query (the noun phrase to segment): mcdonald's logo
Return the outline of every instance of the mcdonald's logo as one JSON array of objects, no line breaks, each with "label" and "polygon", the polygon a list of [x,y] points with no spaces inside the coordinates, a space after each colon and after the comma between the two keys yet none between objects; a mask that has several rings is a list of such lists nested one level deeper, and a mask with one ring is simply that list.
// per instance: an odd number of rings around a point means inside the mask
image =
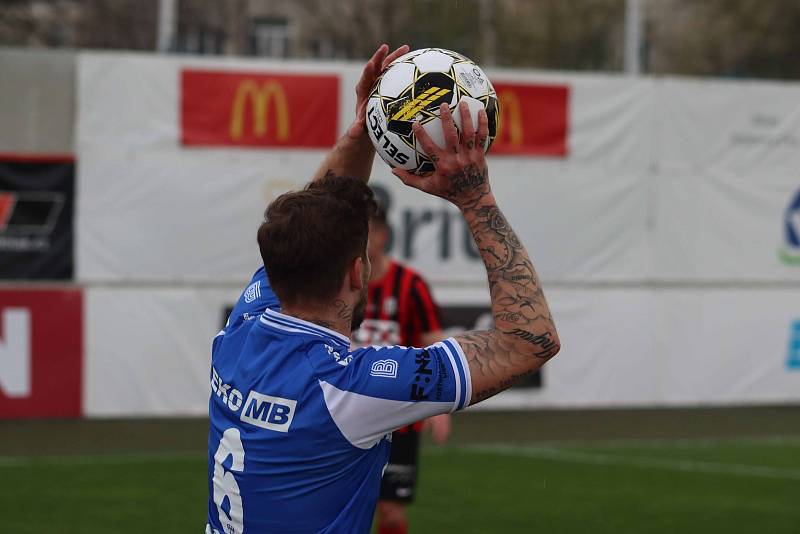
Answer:
[{"label": "mcdonald's logo", "polygon": [[565,157],[567,153],[568,125],[569,87],[563,85],[514,84],[495,83],[494,86],[498,96],[500,111],[497,136],[491,150],[491,154],[508,154],[538,156]]},{"label": "mcdonald's logo", "polygon": [[289,117],[288,106],[285,93],[281,85],[272,79],[259,86],[254,80],[248,79],[240,83],[235,96],[231,113],[230,126],[230,135],[233,140],[242,139],[244,124],[245,107],[248,101],[252,102],[252,112],[254,133],[258,137],[265,137],[269,115],[269,104],[273,102],[274,106],[276,129],[276,138],[281,141],[286,141],[289,136]]},{"label": "mcdonald's logo", "polygon": [[336,76],[185,70],[181,72],[181,141],[184,146],[241,146],[263,148],[328,148],[334,144],[337,134],[339,80]]},{"label": "mcdonald's logo", "polygon": [[524,132],[522,123],[521,110],[519,99],[516,93],[511,90],[507,89],[497,95],[500,102],[500,110],[501,116],[498,122],[498,128],[497,139],[502,139],[507,138],[509,143],[513,146],[517,147],[522,145]]}]

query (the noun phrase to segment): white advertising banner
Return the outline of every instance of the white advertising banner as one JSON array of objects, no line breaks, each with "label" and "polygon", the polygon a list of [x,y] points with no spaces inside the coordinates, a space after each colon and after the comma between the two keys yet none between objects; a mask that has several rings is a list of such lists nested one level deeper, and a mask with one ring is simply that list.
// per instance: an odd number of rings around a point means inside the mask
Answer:
[{"label": "white advertising banner", "polygon": [[484,403],[486,408],[688,405],[722,405],[800,402],[800,290],[749,290],[735,291],[712,289],[694,290],[553,290],[547,292],[562,342],[561,354],[545,366],[541,389],[511,389]]},{"label": "white advertising banner", "polygon": [[[337,136],[353,118],[353,89],[361,68],[356,64],[296,63],[85,53],[78,60],[78,133],[80,208],[78,219],[77,275],[81,281],[237,281],[247,276],[260,261],[254,239],[266,202],[279,192],[304,185],[326,152],[310,139],[299,139],[293,148],[255,148],[246,143],[251,128],[256,134],[260,125],[279,136],[284,128],[288,144],[301,128],[314,134],[314,122],[294,121],[293,91],[277,92],[270,76],[275,73],[283,87],[290,87],[298,76],[336,76],[339,95],[335,122]],[[556,119],[564,123],[561,153],[549,156],[511,155],[491,157],[492,184],[509,218],[538,256],[543,277],[562,280],[630,280],[646,276],[646,176],[650,150],[647,132],[652,95],[652,84],[600,76],[516,75],[501,70],[497,75],[517,104],[506,111],[503,119],[519,127],[515,134],[502,133],[498,141],[521,151],[536,141],[523,120],[531,87],[557,88],[562,96]],[[482,284],[483,273],[456,210],[438,200],[401,186],[378,158],[373,179],[391,195],[395,255],[425,272],[433,283]],[[238,76],[240,85],[223,103],[225,117],[195,117],[191,111],[197,100],[222,98],[219,93],[205,92],[191,84],[223,84],[225,75]],[[255,96],[247,97],[248,77],[265,80]],[[318,119],[328,124],[331,119],[321,112]]]},{"label": "white advertising banner", "polygon": [[659,280],[800,282],[800,87],[796,84],[664,80],[656,82],[656,160],[658,164],[653,175],[655,231],[653,235],[654,250],[652,278]]},{"label": "white advertising banner", "polygon": [[[605,290],[551,289],[547,293],[563,344],[562,352],[542,369],[541,386],[511,389],[481,405],[485,408],[632,406],[800,402],[800,290],[754,290],[748,291],[611,289]],[[207,410],[211,340],[223,324],[228,310],[238,296],[238,291],[214,289],[137,289],[95,288],[86,292],[86,347],[84,379],[84,413],[91,417],[203,415]],[[466,328],[480,327],[486,318],[475,315],[475,323],[461,323]]]},{"label": "white advertising banner", "polygon": [[[527,247],[545,284],[563,342],[563,352],[543,370],[541,387],[507,391],[485,404],[493,408],[627,406],[800,402],[800,85],[554,74],[498,70],[489,73],[504,105],[500,131],[489,164],[492,186],[502,208]],[[76,278],[86,288],[84,405],[89,416],[196,415],[206,413],[210,341],[221,325],[224,312],[261,262],[255,237],[266,204],[281,192],[303,187],[352,118],[360,65],[83,52],[77,58],[77,147]],[[462,307],[462,316],[486,322],[475,306],[486,305],[485,272],[458,210],[444,201],[403,186],[377,157],[371,182],[389,209],[392,255],[421,271],[444,308]]]}]

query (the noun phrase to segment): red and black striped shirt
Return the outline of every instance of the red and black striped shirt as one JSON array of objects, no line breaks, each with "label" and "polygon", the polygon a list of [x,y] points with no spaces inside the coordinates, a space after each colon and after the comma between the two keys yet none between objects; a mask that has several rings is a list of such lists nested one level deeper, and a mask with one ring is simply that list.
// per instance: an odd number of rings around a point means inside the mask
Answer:
[{"label": "red and black striped shirt", "polygon": [[396,261],[391,261],[386,273],[382,278],[370,282],[368,288],[368,301],[365,314],[365,319],[358,331],[354,333],[354,340],[357,345],[398,345],[419,347],[424,345],[422,339],[423,334],[441,329],[439,311],[427,285],[418,273]]}]

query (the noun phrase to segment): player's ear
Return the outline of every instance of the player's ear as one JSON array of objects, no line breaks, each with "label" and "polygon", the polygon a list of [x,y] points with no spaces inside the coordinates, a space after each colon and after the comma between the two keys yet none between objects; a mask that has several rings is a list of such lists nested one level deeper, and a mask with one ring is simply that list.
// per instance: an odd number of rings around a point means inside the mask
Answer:
[{"label": "player's ear", "polygon": [[353,290],[359,291],[363,289],[368,281],[369,277],[369,270],[370,268],[368,260],[364,257],[356,257],[351,263],[348,272],[348,279],[350,287]]}]

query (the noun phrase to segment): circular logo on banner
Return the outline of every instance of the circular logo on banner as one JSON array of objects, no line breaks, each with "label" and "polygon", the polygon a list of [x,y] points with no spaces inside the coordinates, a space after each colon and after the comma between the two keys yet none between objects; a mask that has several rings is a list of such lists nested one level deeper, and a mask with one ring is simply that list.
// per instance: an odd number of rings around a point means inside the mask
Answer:
[{"label": "circular logo on banner", "polygon": [[784,222],[784,244],[779,253],[782,261],[787,264],[800,266],[800,188],[795,194],[788,206],[785,213]]}]

